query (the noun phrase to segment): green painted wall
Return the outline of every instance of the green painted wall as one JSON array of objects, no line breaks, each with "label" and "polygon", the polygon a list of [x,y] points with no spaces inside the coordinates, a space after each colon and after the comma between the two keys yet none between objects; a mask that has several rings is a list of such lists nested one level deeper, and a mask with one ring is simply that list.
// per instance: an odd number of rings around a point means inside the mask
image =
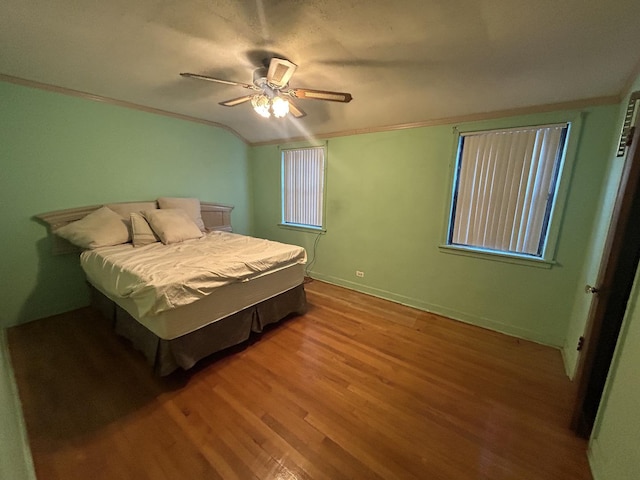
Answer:
[{"label": "green painted wall", "polygon": [[[319,238],[312,273],[314,277],[514,335],[557,346],[564,345],[579,275],[582,270],[610,155],[610,148],[618,113],[618,105],[589,108],[584,120],[557,248],[557,265],[549,269],[444,253],[438,247],[444,241],[445,219],[449,204],[451,169],[455,147],[452,126],[428,127],[329,139],[326,205],[326,234]],[[250,149],[254,202],[254,234],[304,246],[312,259],[315,234],[299,232],[276,226],[280,220],[280,159],[278,146],[263,146]],[[565,120],[575,116],[577,112],[557,112],[524,117],[462,125],[479,129],[500,127],[524,123],[534,124]],[[355,270],[365,271],[365,278],[355,278]]]},{"label": "green painted wall", "polygon": [[595,225],[591,233],[582,270],[578,278],[564,346],[562,350],[566,371],[569,377],[573,378],[577,368],[579,357],[577,347],[579,339],[584,333],[593,296],[585,292],[585,285],[596,285],[601,261],[624,164],[624,158],[615,156],[617,151],[620,132],[628,99],[619,106],[618,121],[614,130],[615,134],[612,139],[605,180],[599,202],[597,206]]},{"label": "green painted wall", "polygon": [[636,276],[635,285],[628,306],[627,312],[607,384],[590,443],[589,456],[595,480],[618,480],[638,478],[638,470],[640,466],[640,410],[637,406],[640,402],[640,383],[638,379],[638,370],[640,363],[640,270]]},{"label": "green painted wall", "polygon": [[242,233],[251,233],[251,205],[247,147],[240,139],[223,129],[11,84],[0,81],[0,208],[2,247],[0,257],[1,287],[0,292],[0,328],[76,308],[86,304],[88,299],[83,274],[78,264],[77,255],[51,256],[45,227],[33,219],[34,215],[54,210],[94,204],[156,198],[160,196],[188,196],[235,205],[233,220],[235,230]]}]

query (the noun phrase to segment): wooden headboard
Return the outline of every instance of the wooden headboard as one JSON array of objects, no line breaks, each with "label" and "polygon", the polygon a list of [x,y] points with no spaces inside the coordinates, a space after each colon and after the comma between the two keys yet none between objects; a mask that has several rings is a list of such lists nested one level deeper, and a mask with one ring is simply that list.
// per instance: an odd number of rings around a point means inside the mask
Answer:
[{"label": "wooden headboard", "polygon": [[[78,252],[79,248],[54,233],[57,229],[72,222],[82,219],[87,215],[103,206],[135,204],[146,204],[150,206],[157,205],[155,201],[141,201],[137,202],[123,202],[108,204],[104,204],[54,211],[36,215],[35,218],[46,224],[51,237],[53,254],[60,254]],[[231,220],[231,212],[234,207],[222,204],[200,201],[201,213],[205,228],[209,231],[217,230],[222,231],[232,231]]]},{"label": "wooden headboard", "polygon": [[234,207],[226,205],[207,202],[201,202],[201,213],[205,227],[209,230],[215,230],[232,231],[231,220],[231,212]]}]

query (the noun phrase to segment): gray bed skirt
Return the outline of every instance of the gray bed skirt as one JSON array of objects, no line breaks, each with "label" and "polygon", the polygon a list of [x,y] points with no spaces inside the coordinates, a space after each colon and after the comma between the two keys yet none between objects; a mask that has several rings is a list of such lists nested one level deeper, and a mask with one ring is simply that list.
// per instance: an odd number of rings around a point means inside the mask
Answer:
[{"label": "gray bed skirt", "polygon": [[186,335],[170,340],[161,339],[136,320],[126,311],[91,286],[92,296],[92,305],[105,316],[113,321],[115,332],[131,341],[134,347],[143,353],[157,375],[165,376],[179,368],[188,369],[192,367],[200,360],[216,352],[241,343],[249,339],[251,333],[261,333],[266,325],[275,323],[292,314],[303,314],[306,310],[306,295],[302,284],[281,294],[214,322]]}]

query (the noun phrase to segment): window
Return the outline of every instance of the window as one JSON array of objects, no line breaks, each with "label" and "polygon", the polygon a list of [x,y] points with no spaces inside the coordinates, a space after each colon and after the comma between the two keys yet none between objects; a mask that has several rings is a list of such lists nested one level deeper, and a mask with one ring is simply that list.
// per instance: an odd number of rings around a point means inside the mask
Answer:
[{"label": "window", "polygon": [[321,229],[323,225],[323,209],[325,162],[325,147],[309,147],[283,150],[282,155],[282,223],[288,225]]},{"label": "window", "polygon": [[569,124],[561,124],[467,133],[460,134],[447,245],[497,252],[510,255],[543,258],[546,245],[551,217],[564,156]]}]

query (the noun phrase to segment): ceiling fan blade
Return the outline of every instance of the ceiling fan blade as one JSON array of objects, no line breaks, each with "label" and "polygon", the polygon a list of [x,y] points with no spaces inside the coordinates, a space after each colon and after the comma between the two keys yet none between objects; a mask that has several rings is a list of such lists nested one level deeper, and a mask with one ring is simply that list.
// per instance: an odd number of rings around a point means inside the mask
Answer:
[{"label": "ceiling fan blade", "polygon": [[272,85],[278,88],[282,88],[286,86],[298,66],[287,60],[274,57],[270,62],[267,74],[267,82]]},{"label": "ceiling fan blade", "polygon": [[256,90],[257,88],[253,85],[248,84],[244,83],[221,79],[216,78],[208,76],[190,73],[180,73],[181,77],[191,78],[224,84],[243,87],[244,88]]},{"label": "ceiling fan blade", "polygon": [[248,95],[240,97],[221,102],[218,103],[223,106],[232,107],[246,102],[251,100],[253,96],[254,95]]},{"label": "ceiling fan blade", "polygon": [[352,95],[349,93],[315,90],[300,88],[293,88],[290,92],[295,98],[304,99],[313,99],[349,103],[352,99]]},{"label": "ceiling fan blade", "polygon": [[289,106],[289,112],[296,118],[301,118],[305,116],[306,116],[306,112],[302,110],[290,100],[288,100]]}]

